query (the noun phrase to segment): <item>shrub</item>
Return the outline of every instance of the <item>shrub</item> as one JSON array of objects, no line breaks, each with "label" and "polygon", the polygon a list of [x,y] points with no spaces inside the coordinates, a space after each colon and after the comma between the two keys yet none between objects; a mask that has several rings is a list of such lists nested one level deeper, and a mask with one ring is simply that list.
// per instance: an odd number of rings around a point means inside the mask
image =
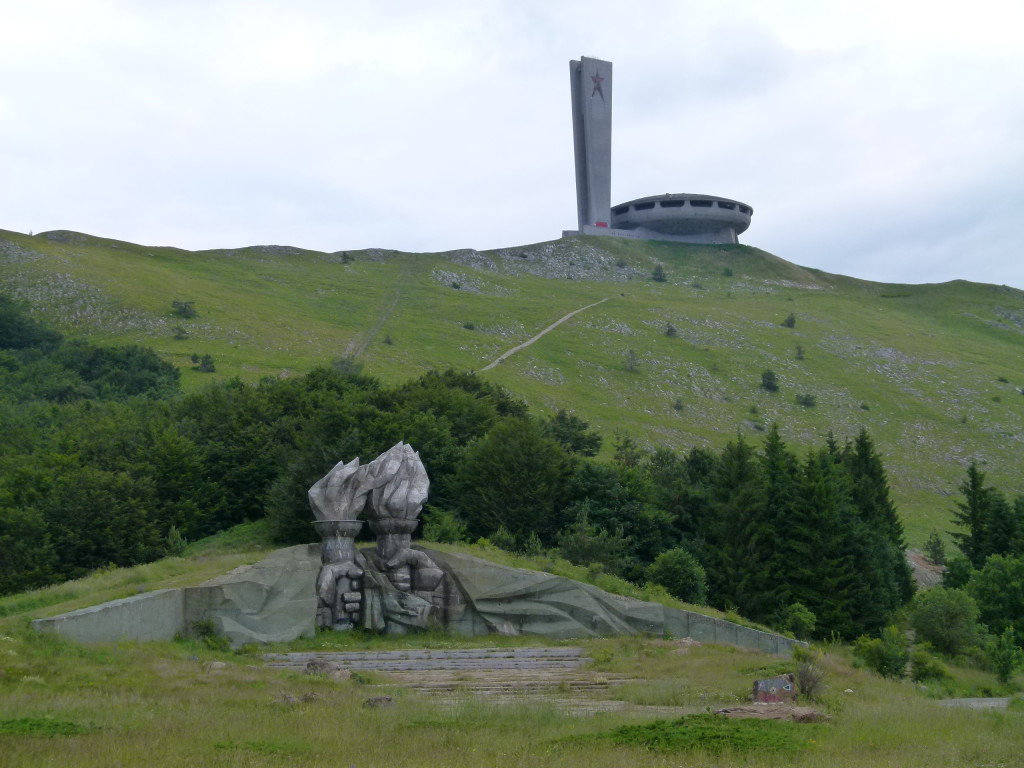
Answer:
[{"label": "shrub", "polygon": [[944,542],[937,530],[933,530],[930,534],[924,546],[924,553],[931,562],[936,565],[946,565],[946,556]]},{"label": "shrub", "polygon": [[792,633],[798,638],[805,640],[812,636],[816,625],[816,617],[814,613],[800,602],[795,602],[784,610],[782,623],[783,629]]},{"label": "shrub", "polygon": [[917,593],[909,605],[910,622],[918,640],[929,643],[941,653],[952,656],[964,653],[978,639],[978,626],[979,608],[974,599],[963,590],[935,587]]},{"label": "shrub", "polygon": [[176,526],[171,525],[166,536],[167,551],[169,555],[176,556],[180,556],[185,550],[188,543]]},{"label": "shrub", "polygon": [[982,621],[994,632],[1001,632],[1008,627],[1012,627],[1018,636],[1024,636],[1024,557],[1012,557],[996,554],[989,557],[982,568],[972,574],[967,588],[970,594],[977,602]]},{"label": "shrub", "polygon": [[821,665],[821,653],[815,649],[799,647],[793,647],[793,659],[798,662],[795,676],[797,691],[800,697],[804,699],[815,700],[819,699],[824,690],[824,671]]},{"label": "shrub", "polygon": [[459,543],[467,540],[467,526],[456,513],[444,508],[436,508],[428,506],[424,517],[423,534],[423,539],[430,542],[449,543]]},{"label": "shrub", "polygon": [[211,650],[225,652],[230,651],[230,640],[219,633],[215,624],[212,619],[203,619],[193,622],[192,627],[193,633],[205,646]]},{"label": "shrub", "polygon": [[627,371],[634,372],[639,366],[639,355],[633,350],[631,349],[627,351],[625,362],[626,362]]},{"label": "shrub", "polygon": [[516,537],[510,532],[508,528],[502,525],[492,535],[490,539],[494,546],[508,552],[513,552],[517,550]]},{"label": "shrub", "polygon": [[950,679],[949,671],[943,663],[931,653],[932,647],[928,642],[916,645],[911,655],[911,679],[916,682],[933,681],[941,681]]},{"label": "shrub", "polygon": [[462,324],[462,327],[467,330],[475,330],[476,328],[475,324],[471,322],[466,322]]},{"label": "shrub", "polygon": [[664,336],[671,338],[675,338],[677,335],[677,330],[675,326],[670,323],[666,323],[664,331]]},{"label": "shrub", "polygon": [[191,357],[194,370],[201,372],[216,372],[214,361],[211,355],[207,354],[200,356],[194,353]]},{"label": "shrub", "polygon": [[[752,719],[733,719],[707,713],[687,715],[677,720],[654,720],[642,724],[621,726],[611,731],[582,738],[608,740],[615,744],[644,748],[653,752],[661,752],[690,750],[701,756],[707,755],[755,753],[774,755],[793,752],[809,746],[807,726],[788,722]],[[706,759],[699,762],[705,765]]]},{"label": "shrub", "polygon": [[195,310],[193,301],[180,301],[176,300],[171,302],[172,306],[172,312],[179,317],[188,318],[195,318],[199,313]]},{"label": "shrub", "polygon": [[676,398],[672,406],[674,410],[678,412],[683,410],[684,404],[681,398]]},{"label": "shrub", "polygon": [[986,656],[990,666],[1000,683],[1007,684],[1015,672],[1024,662],[1024,654],[1017,645],[1015,631],[1008,626],[1001,634],[992,638],[988,644]]},{"label": "shrub", "polygon": [[729,267],[724,267],[721,273],[723,277],[729,277],[733,276],[733,270]]},{"label": "shrub", "polygon": [[657,282],[664,282],[667,280],[665,271],[662,265],[658,263],[652,271],[652,279]]},{"label": "shrub", "polygon": [[796,320],[795,314],[791,313],[782,321],[781,325],[788,328],[795,328]]},{"label": "shrub", "polygon": [[704,569],[694,556],[683,549],[678,548],[663,551],[647,569],[646,576],[649,581],[663,586],[675,597],[686,602],[701,604],[705,602],[707,597],[707,583]]},{"label": "shrub", "polygon": [[611,532],[589,522],[590,502],[584,501],[574,523],[562,529],[557,536],[558,549],[563,557],[570,562],[577,565],[599,565],[602,569],[616,574],[621,573],[627,554],[629,542],[623,535],[621,528]]},{"label": "shrub", "polygon": [[883,629],[879,638],[860,637],[855,641],[853,650],[855,658],[861,663],[884,677],[897,678],[905,677],[909,654],[907,639],[897,626],[890,626]]},{"label": "shrub", "polygon": [[796,346],[795,358],[798,360],[804,360],[805,357],[804,350],[801,344]]},{"label": "shrub", "polygon": [[795,396],[795,402],[799,405],[806,407],[814,407],[816,404],[816,397],[812,394],[799,394]]},{"label": "shrub", "polygon": [[777,375],[771,370],[769,369],[762,372],[761,377],[761,387],[767,391],[774,392],[778,390]]}]

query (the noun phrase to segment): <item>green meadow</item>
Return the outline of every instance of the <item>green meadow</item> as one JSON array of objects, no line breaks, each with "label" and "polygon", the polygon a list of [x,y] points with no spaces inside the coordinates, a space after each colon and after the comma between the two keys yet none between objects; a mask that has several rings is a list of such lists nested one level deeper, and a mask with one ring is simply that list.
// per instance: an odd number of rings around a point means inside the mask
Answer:
[{"label": "green meadow", "polygon": [[[510,389],[540,413],[566,407],[601,429],[608,454],[617,432],[632,435],[645,447],[719,446],[739,434],[756,443],[773,422],[794,447],[817,445],[830,430],[842,441],[866,426],[883,456],[911,545],[919,547],[932,529],[945,530],[968,461],[977,460],[992,483],[1011,496],[1023,492],[1018,458],[1024,435],[1024,293],[1012,288],[959,281],[937,285],[883,285],[806,269],[751,247],[686,245],[583,237],[493,251],[410,254],[382,250],[320,253],[279,246],[196,252],[131,244],[67,232],[31,236],[0,231],[0,288],[62,331],[98,342],[144,344],[181,368],[186,389],[214,378],[288,376],[347,357],[390,384],[435,368],[478,370],[575,309],[600,301],[482,375]],[[172,312],[172,301],[193,301],[198,316],[183,319]],[[212,355],[215,373],[194,371],[191,355]],[[775,372],[779,391],[768,392],[759,385],[765,370]],[[658,264],[666,271],[664,283],[651,279]]]}]

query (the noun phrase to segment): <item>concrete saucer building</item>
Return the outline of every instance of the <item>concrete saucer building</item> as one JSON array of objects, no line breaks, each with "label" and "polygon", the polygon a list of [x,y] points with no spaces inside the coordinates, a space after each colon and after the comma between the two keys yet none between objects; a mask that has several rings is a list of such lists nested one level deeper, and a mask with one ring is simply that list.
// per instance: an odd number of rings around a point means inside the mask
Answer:
[{"label": "concrete saucer building", "polygon": [[578,230],[563,232],[565,236],[580,234],[614,236],[650,240],[664,240],[694,243],[737,243],[739,235],[749,227],[753,211],[749,205],[735,200],[703,194],[667,194],[645,197],[611,207],[610,198],[611,164],[612,68],[610,62],[585,57],[570,62],[570,70],[577,195]]}]

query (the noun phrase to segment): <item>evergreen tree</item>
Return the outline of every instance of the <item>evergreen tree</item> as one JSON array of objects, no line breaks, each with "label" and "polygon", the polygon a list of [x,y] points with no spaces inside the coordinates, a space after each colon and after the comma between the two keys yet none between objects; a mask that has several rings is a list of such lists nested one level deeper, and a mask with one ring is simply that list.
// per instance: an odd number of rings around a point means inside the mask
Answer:
[{"label": "evergreen tree", "polygon": [[790,602],[800,602],[816,616],[816,634],[827,637],[834,632],[849,639],[861,632],[854,615],[857,602],[865,599],[854,551],[858,536],[857,516],[851,503],[848,477],[827,448],[810,452],[802,466],[788,532],[781,545],[786,569],[786,584]]},{"label": "evergreen tree", "polygon": [[752,595],[749,602],[756,604],[755,613],[759,620],[776,623],[780,620],[788,605],[793,602],[787,580],[788,569],[783,547],[788,538],[800,533],[793,531],[794,515],[800,471],[799,464],[780,436],[777,425],[772,425],[759,457],[761,469],[761,493],[763,501],[762,519],[751,526],[755,539],[751,544],[760,551],[759,559],[764,565],[758,581],[762,592],[758,597]]},{"label": "evergreen tree", "polygon": [[1011,555],[1024,552],[1024,500],[1018,498],[1011,506],[1000,491],[985,484],[985,475],[973,461],[967,470],[967,476],[959,487],[964,499],[956,502],[956,509],[953,514],[954,520],[964,531],[950,533],[973,568],[980,569],[989,557],[994,554]]},{"label": "evergreen tree", "polygon": [[866,430],[862,429],[852,444],[847,445],[842,454],[845,466],[851,480],[851,499],[859,517],[862,533],[858,543],[858,558],[868,595],[866,602],[861,606],[864,631],[878,631],[889,621],[889,614],[910,600],[914,592],[912,573],[906,560],[904,530],[893,501],[883,464]]},{"label": "evergreen tree", "polygon": [[710,525],[705,566],[707,572],[710,602],[724,608],[738,608],[741,612],[755,610],[752,597],[758,593],[759,572],[767,565],[763,560],[763,550],[758,547],[763,503],[760,478],[760,468],[752,448],[741,437],[728,443],[721,453],[712,482],[712,504],[713,518]]}]

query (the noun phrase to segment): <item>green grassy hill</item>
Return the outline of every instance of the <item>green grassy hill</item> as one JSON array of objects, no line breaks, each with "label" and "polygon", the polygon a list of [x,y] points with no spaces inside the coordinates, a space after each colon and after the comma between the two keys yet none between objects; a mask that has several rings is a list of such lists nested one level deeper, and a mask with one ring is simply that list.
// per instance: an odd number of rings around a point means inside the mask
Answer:
[{"label": "green grassy hill", "polygon": [[[605,432],[607,449],[616,430],[633,435],[648,446],[720,445],[738,433],[756,438],[773,421],[794,446],[817,444],[831,428],[841,440],[866,426],[884,455],[911,544],[920,544],[933,527],[944,531],[967,462],[977,458],[993,483],[1012,495],[1023,491],[1018,458],[1024,435],[1024,291],[960,281],[937,285],[886,285],[806,269],[747,246],[703,246],[582,237],[494,251],[410,254],[378,250],[326,253],[274,246],[199,252],[136,245],[64,231],[28,236],[0,230],[0,290],[22,301],[61,331],[100,342],[145,344],[182,368],[185,387],[199,386],[211,377],[287,376],[345,356],[356,356],[368,373],[394,383],[434,367],[478,370],[573,310],[598,302],[482,376],[506,386],[540,412],[561,407],[573,410]],[[172,313],[171,301],[193,301],[199,316],[185,320]],[[191,355],[213,355],[216,374],[192,371]],[[771,394],[759,386],[765,369],[776,372],[780,390]],[[666,270],[664,283],[650,279],[658,263]],[[813,395],[814,407],[797,404],[797,395]],[[794,327],[781,324],[792,313]]]}]

